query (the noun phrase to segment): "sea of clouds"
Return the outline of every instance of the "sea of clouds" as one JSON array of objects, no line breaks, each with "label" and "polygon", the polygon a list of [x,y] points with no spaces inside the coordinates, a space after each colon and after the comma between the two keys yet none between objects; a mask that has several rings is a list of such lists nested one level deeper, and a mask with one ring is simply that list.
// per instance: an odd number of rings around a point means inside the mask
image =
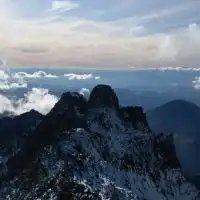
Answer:
[{"label": "sea of clouds", "polygon": [[[32,73],[22,72],[13,72],[4,69],[0,69],[0,114],[8,112],[14,115],[18,115],[29,111],[33,109],[43,114],[47,114],[49,112],[59,99],[59,97],[49,93],[49,90],[45,88],[38,88],[34,87],[27,91],[22,98],[16,99],[15,95],[7,97],[2,91],[12,91],[13,95],[17,89],[28,89],[28,79],[57,79],[62,77],[71,80],[79,80],[100,79],[100,77],[92,74],[87,74],[83,73],[81,74],[75,73],[71,73],[62,75],[58,75],[45,72],[40,70]],[[88,98],[90,93],[89,89],[83,88],[78,92]]]},{"label": "sea of clouds", "polygon": [[27,88],[27,79],[52,79],[59,78],[63,77],[68,79],[69,80],[88,80],[93,79],[97,80],[101,78],[102,77],[96,76],[90,73],[89,74],[81,73],[83,74],[74,73],[70,73],[62,75],[51,74],[41,70],[32,73],[22,72],[15,72],[13,73],[7,70],[1,70],[0,68],[0,90],[5,90],[21,88]]},{"label": "sea of clouds", "polygon": [[[45,71],[40,70],[30,73],[23,71],[14,72],[5,68],[0,68],[0,114],[7,112],[11,112],[15,115],[17,115],[30,111],[32,108],[43,114],[47,114],[59,99],[60,98],[50,93],[50,92],[47,88],[30,86],[29,84],[29,80],[33,79],[38,81],[46,79],[51,80],[55,79],[59,80],[59,78],[66,79],[70,81],[100,80],[99,79],[103,81],[100,76],[90,73],[66,73],[60,74],[49,73]],[[192,79],[191,85],[194,89],[199,90],[200,88],[200,76],[198,76],[198,72],[200,72],[200,68],[189,68],[181,67],[173,68],[169,67],[161,68],[150,68],[140,69],[132,67],[128,70],[135,71],[141,70],[157,71],[166,72],[170,71],[179,72],[185,71],[186,72],[197,72],[197,75]],[[86,97],[84,98],[89,98],[90,91],[82,85],[84,87],[78,92]],[[17,99],[14,93],[19,89],[24,89],[24,96]],[[14,96],[5,95],[5,91],[11,91]]]}]

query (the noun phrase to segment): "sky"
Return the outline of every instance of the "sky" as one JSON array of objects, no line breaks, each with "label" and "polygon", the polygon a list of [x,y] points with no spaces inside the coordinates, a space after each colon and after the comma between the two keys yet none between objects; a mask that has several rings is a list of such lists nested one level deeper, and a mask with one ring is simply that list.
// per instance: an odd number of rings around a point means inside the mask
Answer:
[{"label": "sky", "polygon": [[170,0],[166,1],[156,0],[103,0],[99,1],[93,0],[22,0],[0,0],[0,60],[10,66],[30,67],[43,66],[93,68],[123,68],[136,67],[140,68],[151,67],[200,67],[200,0]]}]

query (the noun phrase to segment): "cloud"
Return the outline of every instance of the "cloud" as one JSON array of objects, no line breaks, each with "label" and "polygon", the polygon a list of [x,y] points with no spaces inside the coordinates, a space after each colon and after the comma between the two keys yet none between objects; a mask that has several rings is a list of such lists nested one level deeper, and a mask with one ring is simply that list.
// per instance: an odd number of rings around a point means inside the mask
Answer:
[{"label": "cloud", "polygon": [[52,7],[47,11],[53,11],[59,13],[65,12],[78,8],[80,5],[77,3],[73,3],[72,1],[66,0],[53,0],[52,3]]},{"label": "cloud", "polygon": [[3,80],[7,80],[9,77],[8,73],[3,70],[0,70],[0,81]]},{"label": "cloud", "polygon": [[90,90],[86,88],[83,88],[78,92],[82,95],[88,100],[90,95]]},{"label": "cloud", "polygon": [[12,77],[11,73],[7,70],[0,70],[0,90],[8,90],[12,89],[27,88],[27,84],[25,80],[21,79],[16,80],[12,79]]},{"label": "cloud", "polygon": [[[81,1],[80,4],[75,1],[46,1],[42,3],[38,0],[34,0],[31,4],[23,2],[24,6],[18,0],[15,6],[19,8],[18,12],[11,12],[9,0],[0,7],[0,25],[1,29],[0,34],[0,54],[4,59],[8,60],[8,64],[14,66],[41,66],[43,65],[65,67],[122,68],[126,68],[131,65],[138,67],[155,66],[187,66],[196,67],[200,62],[200,29],[198,23],[199,19],[198,10],[199,3],[196,1],[188,1],[180,2],[179,0],[162,3],[158,0],[114,1],[112,0],[108,1],[88,2],[88,0]],[[64,13],[59,12],[71,11]]]},{"label": "cloud", "polygon": [[[200,29],[198,25],[194,25],[171,32],[165,34],[161,33],[157,34],[140,36],[127,36],[119,35],[119,27],[116,27],[111,24],[99,23],[98,22],[94,25],[101,31],[96,31],[90,32],[87,28],[87,24],[93,24],[87,21],[75,22],[74,23],[66,21],[65,23],[57,22],[42,26],[41,28],[38,24],[35,28],[40,35],[40,39],[34,31],[28,31],[27,36],[31,38],[25,43],[37,43],[36,41],[41,40],[40,47],[52,49],[48,53],[30,54],[25,55],[16,50],[8,48],[0,49],[0,52],[4,51],[5,57],[8,57],[8,63],[11,65],[15,64],[22,65],[40,65],[59,66],[96,67],[101,66],[105,68],[126,68],[131,65],[138,67],[155,66],[168,66],[172,67],[179,66],[186,66],[197,67],[200,60]],[[73,29],[80,24],[85,27],[85,31]],[[17,42],[19,47],[22,41],[11,41],[15,38],[11,37],[10,42],[11,43]],[[4,39],[1,44],[6,47],[8,45],[3,42],[8,40],[8,39]],[[22,34],[22,35],[27,32],[26,28]]]},{"label": "cloud", "polygon": [[23,53],[38,54],[44,53],[48,53],[50,50],[48,47],[40,46],[36,44],[32,45],[34,44],[30,44],[26,46],[23,46],[15,47],[12,49],[19,51]]},{"label": "cloud", "polygon": [[193,87],[198,90],[200,89],[200,77],[195,77],[195,78],[192,82]]},{"label": "cloud", "polygon": [[58,101],[58,97],[55,96],[50,94],[49,93],[48,89],[38,88],[32,88],[32,90],[25,94],[24,93],[24,98],[19,99],[17,100],[11,99],[5,96],[0,94],[0,113],[9,112],[13,113],[16,115],[18,115],[29,111],[32,109],[34,109],[43,114],[47,114],[52,108],[56,103]]},{"label": "cloud", "polygon": [[38,72],[33,72],[35,73],[31,74],[24,72],[18,72],[13,75],[13,78],[20,79],[27,79],[31,78],[29,79],[33,78],[31,79],[46,78],[58,78],[58,76],[56,75],[51,74],[47,73],[44,71],[36,71]]},{"label": "cloud", "polygon": [[27,84],[24,80],[20,79],[22,80],[18,80],[17,82],[9,82],[8,80],[2,81],[0,79],[0,90],[5,90],[16,89],[23,88],[27,88]]},{"label": "cloud", "polygon": [[12,73],[12,71],[4,70],[0,70],[0,90],[8,90],[12,89],[27,88],[28,86],[26,79],[37,79],[48,78],[52,79],[55,78],[59,78],[59,76],[45,72],[46,71],[37,71],[31,74],[31,73],[24,72],[20,72]]},{"label": "cloud", "polygon": [[176,48],[175,42],[174,42],[172,37],[168,35],[166,36],[164,36],[161,45],[159,45],[157,55],[155,59],[162,61],[162,60],[165,61],[169,61],[173,62],[176,58],[178,54],[179,50],[177,46]]},{"label": "cloud", "polygon": [[70,73],[68,74],[64,74],[64,77],[66,77],[70,80],[76,80],[74,79],[78,80],[82,80],[95,79],[97,80],[101,78],[99,76],[95,76],[92,74],[80,74]]},{"label": "cloud", "polygon": [[1,94],[0,95],[0,114],[8,111],[11,112],[13,112],[15,109],[11,101],[5,96]]},{"label": "cloud", "polygon": [[198,68],[186,67],[153,67],[141,68],[133,67],[129,67],[130,70],[139,71],[163,71],[161,72],[170,71],[179,71],[194,72],[200,72],[200,68],[196,67]]}]

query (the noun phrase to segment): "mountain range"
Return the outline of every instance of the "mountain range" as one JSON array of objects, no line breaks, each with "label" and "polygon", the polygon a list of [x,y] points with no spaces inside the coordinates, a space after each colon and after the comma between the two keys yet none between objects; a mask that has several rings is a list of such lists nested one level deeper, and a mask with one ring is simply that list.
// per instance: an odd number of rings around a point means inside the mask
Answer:
[{"label": "mountain range", "polygon": [[[174,135],[161,133],[156,134],[152,131],[145,113],[142,107],[135,106],[127,107],[120,106],[118,98],[114,90],[109,85],[97,85],[92,91],[88,101],[81,94],[74,92],[67,92],[63,94],[58,102],[50,112],[45,116],[39,116],[39,123],[33,123],[32,130],[27,132],[22,144],[18,146],[17,150],[10,153],[5,156],[1,156],[0,167],[0,175],[1,179],[0,188],[0,192],[2,199],[31,199],[91,200],[103,200],[107,199],[114,200],[155,200],[159,199],[174,200],[196,200],[200,199],[200,193],[196,186],[185,176],[176,153]],[[23,130],[31,130],[25,127]]]},{"label": "mountain range", "polygon": [[175,133],[186,134],[190,133],[191,134],[195,134],[199,132],[200,130],[200,107],[193,103],[187,102],[189,101],[179,100],[175,100],[161,106],[147,112],[148,118],[149,123],[152,129],[158,132]]},{"label": "mountain range", "polygon": [[200,150],[200,108],[193,103],[187,101],[181,100],[175,100],[147,112],[148,120],[150,126],[154,131],[159,132],[163,132],[166,134],[173,133],[175,136],[176,151],[183,169],[188,176],[189,177],[195,180],[196,184],[200,187],[200,158],[199,154]]}]

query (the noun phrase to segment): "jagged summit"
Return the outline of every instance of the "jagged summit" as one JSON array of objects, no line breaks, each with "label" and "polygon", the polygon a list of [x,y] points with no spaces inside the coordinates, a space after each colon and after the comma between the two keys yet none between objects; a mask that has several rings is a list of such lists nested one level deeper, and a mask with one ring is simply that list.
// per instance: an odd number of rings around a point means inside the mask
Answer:
[{"label": "jagged summit", "polygon": [[65,92],[67,93],[63,93],[60,99],[56,104],[53,109],[52,109],[48,115],[50,115],[52,113],[62,114],[68,112],[75,112],[75,110],[79,110],[80,112],[80,113],[84,114],[86,112],[87,108],[87,102],[83,96],[77,92]]},{"label": "jagged summit", "polygon": [[42,115],[42,114],[34,109],[32,109],[28,112],[27,113],[32,114],[36,114],[39,115],[37,114],[41,115]]},{"label": "jagged summit", "polygon": [[88,103],[89,105],[89,107],[97,107],[101,106],[110,107],[114,107],[118,109],[119,109],[119,101],[117,96],[114,90],[108,85],[97,85],[92,91],[90,95]]},{"label": "jagged summit", "polygon": [[[98,85],[93,90],[88,101],[80,94],[67,92],[63,94],[61,98],[51,111],[46,115],[30,137],[28,137],[24,145],[16,154],[10,156],[7,162],[0,164],[0,169],[3,168],[2,173],[7,180],[2,182],[0,189],[0,193],[3,199],[27,199],[31,200],[35,199],[48,200],[46,199],[93,200],[102,200],[106,199],[111,200],[158,200],[162,199],[175,200],[195,200],[199,199],[199,193],[195,186],[189,182],[183,175],[175,150],[173,135],[155,134],[149,130],[148,124],[145,113],[141,107],[120,107],[118,99],[114,91],[110,86],[104,85]],[[14,175],[14,179],[8,179],[9,175]]]},{"label": "jagged summit", "polygon": [[141,127],[142,127],[149,130],[150,132],[150,127],[149,127],[146,114],[144,112],[143,108],[139,106],[133,107],[127,106],[129,107],[122,107],[120,110],[120,111],[123,116],[124,121],[125,123],[127,122],[131,122],[133,126],[138,128]]}]

